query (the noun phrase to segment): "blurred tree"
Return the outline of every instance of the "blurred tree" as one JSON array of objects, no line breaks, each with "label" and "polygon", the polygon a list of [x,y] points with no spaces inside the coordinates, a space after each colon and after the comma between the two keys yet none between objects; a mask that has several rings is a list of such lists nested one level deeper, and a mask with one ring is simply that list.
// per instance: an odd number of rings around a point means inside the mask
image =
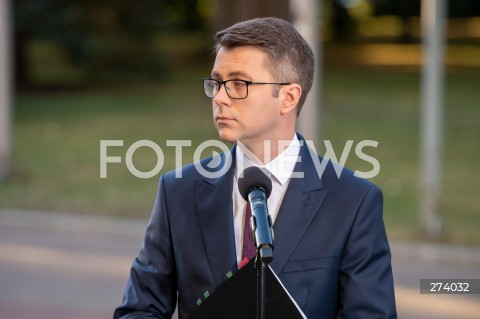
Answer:
[{"label": "blurred tree", "polygon": [[449,6],[447,12],[448,16],[454,18],[461,17],[465,18],[466,17],[471,17],[480,16],[480,1],[464,0],[453,0],[448,2]]},{"label": "blurred tree", "polygon": [[332,12],[331,20],[333,34],[332,35],[332,39],[342,41],[349,40],[351,36],[355,21],[350,15],[347,9],[346,1],[338,0],[330,0],[328,5],[330,5]]},{"label": "blurred tree", "polygon": [[35,40],[52,42],[60,46],[72,64],[86,67],[93,75],[115,75],[119,73],[133,73],[150,74],[152,78],[161,78],[168,63],[162,61],[158,46],[154,43],[155,37],[159,32],[170,31],[176,28],[190,29],[203,29],[204,19],[199,15],[196,7],[198,0],[147,0],[143,1],[109,0],[100,1],[88,0],[81,1],[69,0],[45,0],[41,1],[15,0],[14,5],[15,29],[15,67],[17,88],[22,89],[32,85],[28,52],[30,43]]},{"label": "blurred tree", "polygon": [[[400,1],[394,0],[371,0],[374,5],[376,15],[389,14],[403,17],[420,16],[420,8],[421,0],[404,0]],[[453,1],[448,1],[448,8],[447,13],[449,17],[471,17],[480,15],[480,1],[464,0],[455,0]]]},{"label": "blurred tree", "polygon": [[214,32],[225,28],[237,22],[258,17],[273,16],[289,20],[290,16],[289,9],[289,0],[267,1],[269,0],[245,0],[241,1],[235,0],[211,0],[211,5],[215,10],[211,21],[212,23],[212,28]]},{"label": "blurred tree", "polygon": [[27,46],[31,40],[37,38],[49,40],[62,43],[73,59],[79,59],[82,57],[85,34],[83,30],[85,27],[84,18],[80,6],[73,1],[57,0],[31,1],[25,0],[18,0],[13,2],[14,8],[14,19],[15,29],[14,33],[15,43],[15,72],[16,86],[21,89],[30,86],[29,66]]},{"label": "blurred tree", "polygon": [[85,40],[83,46],[85,61],[94,72],[96,78],[114,78],[118,79],[130,74],[148,76],[153,80],[163,79],[167,64],[154,42],[155,34],[170,27],[173,23],[173,16],[168,5],[165,1],[140,1],[134,2],[123,0],[105,0],[101,2],[90,0],[85,0],[82,4],[85,20],[84,28]]},{"label": "blurred tree", "polygon": [[420,16],[420,8],[421,0],[405,0],[401,1],[385,0],[372,0],[375,8],[375,14],[378,15],[386,14],[399,16],[401,17]]},{"label": "blurred tree", "polygon": [[[407,24],[410,18],[414,16],[420,16],[420,8],[421,0],[404,0],[400,1],[394,0],[371,0],[374,6],[374,15],[392,15],[400,17],[405,24]],[[464,0],[456,0],[452,1],[448,1],[447,13],[448,17],[472,17],[480,15],[480,1]],[[403,42],[410,42],[414,39],[409,33],[408,28],[404,28],[405,31],[402,38]]]}]

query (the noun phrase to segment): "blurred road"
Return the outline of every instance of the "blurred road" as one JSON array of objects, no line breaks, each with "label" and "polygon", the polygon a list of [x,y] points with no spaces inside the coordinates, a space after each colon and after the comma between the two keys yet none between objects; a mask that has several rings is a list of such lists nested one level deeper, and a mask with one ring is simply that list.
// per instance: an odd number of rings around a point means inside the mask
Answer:
[{"label": "blurred road", "polygon": [[[114,308],[121,300],[123,287],[128,276],[130,265],[140,246],[147,221],[126,219],[8,210],[0,210],[0,318],[5,319],[26,319],[87,318],[92,319],[111,318]],[[473,248],[443,245],[393,242],[392,247],[397,304],[400,319],[480,319],[480,295],[428,295],[419,293],[419,278],[480,279],[480,248]]]}]

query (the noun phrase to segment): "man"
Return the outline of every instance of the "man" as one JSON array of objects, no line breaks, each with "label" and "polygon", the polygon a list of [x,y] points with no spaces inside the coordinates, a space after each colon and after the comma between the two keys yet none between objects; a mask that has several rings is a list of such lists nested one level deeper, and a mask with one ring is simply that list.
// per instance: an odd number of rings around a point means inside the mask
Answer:
[{"label": "man", "polygon": [[[237,180],[244,168],[253,165],[261,166],[269,172],[273,185],[272,194],[267,202],[274,224],[274,259],[270,265],[308,319],[341,318],[396,318],[389,247],[382,218],[382,192],[368,181],[356,177],[345,168],[339,177],[330,162],[323,171],[317,169],[323,158],[315,156],[302,137],[295,132],[296,119],[312,85],[314,62],[311,48],[288,22],[274,18],[260,18],[239,23],[215,35],[216,57],[210,79],[204,79],[205,94],[212,99],[213,119],[221,139],[236,144],[230,153],[201,161],[203,174],[198,171],[198,164],[184,167],[180,178],[172,171],[161,177],[157,196],[143,246],[138,257],[133,262],[122,305],[115,312],[114,318],[170,318],[175,309],[177,298],[179,319],[187,319],[205,292],[212,292],[227,279],[226,273],[237,271],[244,258],[243,252],[246,205],[237,188]],[[209,169],[212,161],[219,165]]]}]

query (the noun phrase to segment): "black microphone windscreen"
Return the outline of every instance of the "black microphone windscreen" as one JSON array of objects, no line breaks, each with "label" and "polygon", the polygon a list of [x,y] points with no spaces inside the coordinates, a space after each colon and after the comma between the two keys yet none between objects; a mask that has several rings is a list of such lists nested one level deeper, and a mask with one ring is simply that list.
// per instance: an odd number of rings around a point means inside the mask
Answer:
[{"label": "black microphone windscreen", "polygon": [[240,193],[245,200],[248,201],[248,194],[253,188],[260,187],[264,189],[266,193],[267,198],[269,197],[272,189],[272,182],[268,176],[268,172],[259,168],[260,167],[252,166],[245,169],[240,176],[238,180],[238,188]]}]

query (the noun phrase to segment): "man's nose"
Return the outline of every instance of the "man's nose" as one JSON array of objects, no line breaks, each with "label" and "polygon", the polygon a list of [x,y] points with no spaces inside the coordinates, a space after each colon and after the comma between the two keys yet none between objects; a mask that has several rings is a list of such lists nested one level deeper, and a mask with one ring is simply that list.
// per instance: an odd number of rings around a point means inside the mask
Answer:
[{"label": "man's nose", "polygon": [[[222,83],[216,96],[214,97],[215,103],[219,104],[223,104],[223,105],[231,101],[229,100],[231,99],[227,92],[227,87],[225,83]],[[222,89],[223,86],[223,91]]]}]

